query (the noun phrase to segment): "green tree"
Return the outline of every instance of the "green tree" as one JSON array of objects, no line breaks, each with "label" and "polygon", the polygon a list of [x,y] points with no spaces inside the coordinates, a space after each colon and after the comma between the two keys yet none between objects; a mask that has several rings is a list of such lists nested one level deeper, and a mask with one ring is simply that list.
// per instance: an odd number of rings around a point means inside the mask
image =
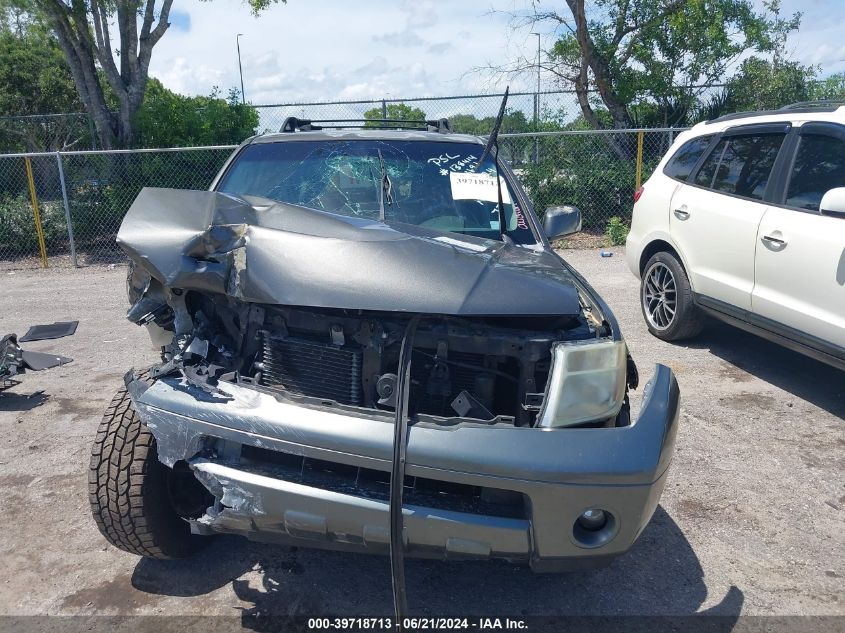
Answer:
[{"label": "green tree", "polygon": [[818,70],[815,66],[806,66],[790,59],[787,44],[788,35],[800,25],[800,14],[787,19],[780,17],[779,0],[773,0],[765,5],[771,17],[765,21],[768,27],[767,38],[766,57],[754,56],[746,59],[742,62],[738,71],[728,80],[722,99],[724,112],[739,111],[776,109],[789,104],[810,99],[811,88]]},{"label": "green tree", "polygon": [[819,100],[825,100],[829,99],[840,100],[845,100],[845,73],[837,73],[826,78],[814,81],[810,85],[809,93],[810,99]]},{"label": "green tree", "polygon": [[[515,17],[518,23],[539,27],[545,24],[564,31],[548,52],[543,66],[566,84],[574,87],[583,118],[594,128],[629,128],[637,123],[637,104],[650,104],[652,111],[662,113],[665,126],[677,123],[670,117],[683,118],[701,94],[701,86],[719,82],[740,56],[750,51],[768,53],[778,45],[782,36],[798,28],[800,13],[784,20],[780,15],[779,0],[763,0],[764,12],[756,12],[752,0],[593,0],[587,8],[586,0],[566,0],[567,12],[541,11]],[[603,108],[609,113],[609,123],[605,123],[598,113]],[[638,114],[655,117],[646,110]]]},{"label": "green tree", "polygon": [[739,70],[726,84],[723,110],[729,112],[777,109],[789,104],[810,99],[811,83],[815,75],[815,69],[795,62],[773,61],[754,57],[746,60],[742,63]]},{"label": "green tree", "polygon": [[[80,99],[93,120],[102,147],[131,146],[135,139],[135,120],[144,98],[152,52],[169,27],[169,14],[174,0],[47,0],[2,0],[19,11],[28,13],[43,21],[53,32],[70,70]],[[256,14],[278,0],[246,0],[252,11]],[[117,103],[116,112],[109,108],[106,85]]]},{"label": "green tree", "polygon": [[167,89],[156,78],[151,78],[148,82],[144,100],[135,119],[137,145],[145,147],[172,147],[239,143],[248,137],[254,135],[259,122],[258,111],[251,105],[241,103],[239,91],[231,89],[226,99],[222,98],[216,86],[210,95],[193,97],[181,95]]},{"label": "green tree", "polygon": [[[489,116],[478,119],[475,115],[467,114],[457,114],[449,117],[451,128],[455,132],[482,136],[489,135],[494,125],[496,116]],[[503,118],[500,133],[517,133],[534,131],[533,122],[528,120],[524,112],[517,110],[507,109]]]},{"label": "green tree", "polygon": [[[419,121],[424,122],[426,119],[425,113],[419,108],[408,105],[404,103],[389,103],[386,107],[387,119],[414,121]],[[379,127],[376,122],[385,119],[382,107],[378,106],[364,112],[364,118],[368,120],[364,127]]]},{"label": "green tree", "polygon": [[[453,132],[485,137],[490,134],[495,123],[496,116],[490,116],[479,118],[470,114],[459,114],[448,117]],[[534,146],[524,138],[503,138],[499,137],[498,144],[501,157],[502,156],[516,167],[529,160]],[[529,121],[523,111],[508,109],[503,117],[500,134],[531,132],[535,130],[533,121]]]},{"label": "green tree", "polygon": [[22,118],[40,114],[81,112],[83,107],[78,98],[70,72],[55,39],[40,24],[15,19],[0,24],[0,117],[22,117],[6,120],[0,126],[1,143],[6,151],[49,151],[71,148],[88,137],[88,128],[85,116]]}]

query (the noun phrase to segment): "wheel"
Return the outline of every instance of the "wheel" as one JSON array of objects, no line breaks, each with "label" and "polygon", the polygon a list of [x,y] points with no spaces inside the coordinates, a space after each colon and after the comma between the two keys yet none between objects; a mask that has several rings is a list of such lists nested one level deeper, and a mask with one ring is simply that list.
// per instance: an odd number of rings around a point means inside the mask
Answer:
[{"label": "wheel", "polygon": [[642,276],[640,297],[641,307],[648,329],[654,336],[667,341],[675,341],[693,337],[700,333],[705,324],[705,314],[693,303],[692,290],[687,275],[680,262],[669,252],[660,252],[651,257],[646,265]]},{"label": "wheel", "polygon": [[89,472],[89,500],[94,518],[101,533],[112,545],[131,553],[155,559],[183,558],[195,552],[209,538],[191,534],[188,522],[183,517],[198,518],[213,500],[187,467],[171,469],[158,461],[155,438],[137,414],[127,392],[124,387],[115,396],[106,410],[93,444]]}]

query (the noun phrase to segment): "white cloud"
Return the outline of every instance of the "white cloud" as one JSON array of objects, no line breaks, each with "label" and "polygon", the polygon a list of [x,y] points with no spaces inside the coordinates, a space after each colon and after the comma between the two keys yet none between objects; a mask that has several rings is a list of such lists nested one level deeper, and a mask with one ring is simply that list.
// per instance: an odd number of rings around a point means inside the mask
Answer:
[{"label": "white cloud", "polygon": [[429,29],[438,23],[438,16],[432,1],[422,2],[411,0],[404,0],[401,11],[405,14],[405,25],[403,30],[387,33],[378,33],[373,36],[373,42],[383,42],[397,46],[411,47],[416,46],[423,46],[429,44],[417,31]]},{"label": "white cloud", "polygon": [[[842,42],[842,25],[845,20],[845,4],[839,0],[783,0],[781,10],[782,16],[790,16],[797,11],[802,13],[800,30],[790,35],[788,45],[794,58],[804,64],[821,66],[821,76],[826,76],[833,73],[845,71],[845,46]],[[755,0],[755,4],[760,8],[762,0]]]},{"label": "white cloud", "polygon": [[214,86],[225,88],[229,87],[228,78],[225,72],[217,67],[195,62],[184,57],[168,58],[159,71],[153,73],[166,87],[178,93],[185,94],[209,94]]},{"label": "white cloud", "polygon": [[448,52],[454,50],[454,46],[449,42],[441,42],[430,45],[427,50],[428,53],[434,55],[441,55]]},{"label": "white cloud", "polygon": [[[190,15],[190,32],[171,29],[154,51],[150,72],[170,88],[185,94],[208,94],[214,84],[224,89],[240,85],[235,41],[236,33],[243,33],[240,42],[246,98],[255,104],[321,100],[443,95],[465,92],[502,90],[504,85],[489,84],[487,77],[466,74],[467,70],[491,60],[503,63],[515,54],[506,47],[508,28],[506,17],[489,14],[488,3],[435,0],[397,2],[374,0],[352,6],[342,0],[324,0],[320,3],[290,0],[284,5],[274,5],[258,18],[253,18],[241,0],[175,0],[179,10]],[[504,8],[512,6],[514,0],[492,0]]]},{"label": "white cloud", "polygon": [[[236,33],[244,34],[240,40],[246,97],[254,103],[270,103],[447,95],[502,91],[508,82],[513,90],[533,90],[535,76],[529,71],[524,78],[507,79],[469,72],[471,68],[504,64],[521,56],[534,60],[537,41],[525,31],[512,31],[505,11],[529,6],[530,0],[477,0],[472,2],[449,0],[370,0],[353,4],[343,0],[289,0],[285,5],[275,5],[255,19],[241,0],[176,0],[174,9],[189,15],[190,31],[171,28],[154,51],[150,72],[170,88],[185,94],[208,94],[214,84],[224,90],[240,84],[235,43]],[[845,50],[840,26],[845,18],[845,3],[833,0],[783,0],[783,14],[799,10],[805,11],[801,31],[789,40],[797,58],[804,63],[821,64],[827,73],[845,69]],[[551,88],[554,84],[544,77],[543,86]]]},{"label": "white cloud", "polygon": [[377,34],[373,36],[373,42],[382,42],[396,46],[403,46],[408,47],[425,45],[426,41],[419,36],[414,30],[405,30],[404,31],[386,34]]}]

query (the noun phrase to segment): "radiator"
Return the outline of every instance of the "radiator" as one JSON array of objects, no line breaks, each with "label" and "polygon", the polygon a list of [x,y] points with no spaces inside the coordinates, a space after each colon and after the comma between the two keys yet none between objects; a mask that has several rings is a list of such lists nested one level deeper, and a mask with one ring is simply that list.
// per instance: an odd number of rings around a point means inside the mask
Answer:
[{"label": "radiator", "polygon": [[270,387],[283,388],[290,392],[320,398],[333,400],[341,404],[358,405],[362,403],[361,373],[362,369],[362,353],[360,349],[346,346],[340,347],[332,344],[292,337],[281,337],[264,330],[259,333],[262,339],[261,360],[264,367],[261,374],[261,384]]}]

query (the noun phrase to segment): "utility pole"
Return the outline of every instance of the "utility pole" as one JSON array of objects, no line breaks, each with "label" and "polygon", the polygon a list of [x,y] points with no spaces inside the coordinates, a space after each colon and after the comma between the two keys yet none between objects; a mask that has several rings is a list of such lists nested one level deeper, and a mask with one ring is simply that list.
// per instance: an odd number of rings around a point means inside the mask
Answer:
[{"label": "utility pole", "polygon": [[236,37],[236,44],[238,59],[240,79],[241,88],[242,104],[245,104],[245,99],[243,79],[241,59],[239,44],[239,39],[243,34],[238,33]]},{"label": "utility pole", "polygon": [[[541,60],[541,33],[532,32],[532,35],[536,35],[538,40],[537,53],[537,89],[535,95],[534,105],[535,109],[535,131],[540,132],[540,100],[541,78],[541,68],[540,64]],[[535,164],[539,163],[539,137],[535,137],[534,156],[534,160]]]}]

